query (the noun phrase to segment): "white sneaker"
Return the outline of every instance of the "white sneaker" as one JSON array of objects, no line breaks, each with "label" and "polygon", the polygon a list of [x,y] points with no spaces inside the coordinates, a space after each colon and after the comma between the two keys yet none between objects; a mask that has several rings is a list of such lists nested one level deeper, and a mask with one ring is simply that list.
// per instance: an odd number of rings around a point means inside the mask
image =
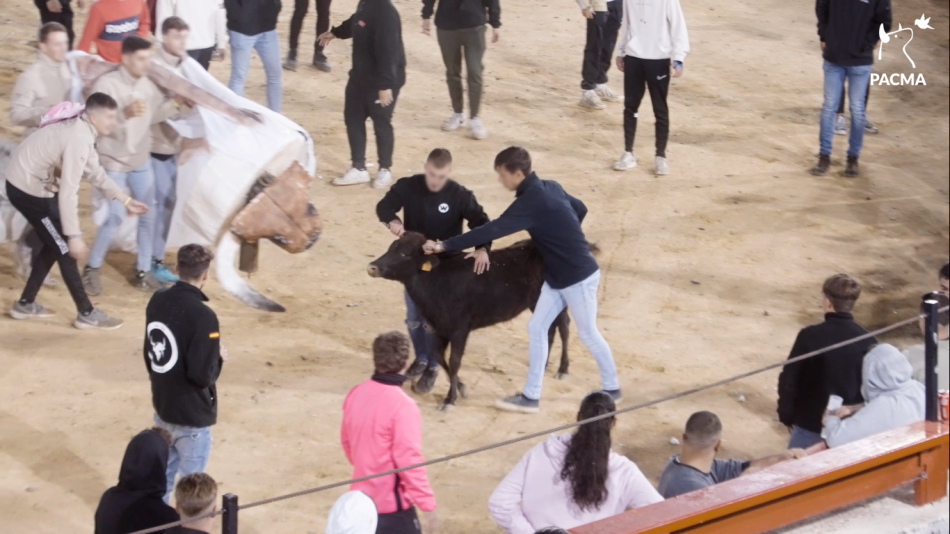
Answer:
[{"label": "white sneaker", "polygon": [[623,99],[611,90],[606,84],[598,84],[595,90],[595,94],[600,97],[602,101],[613,102],[617,102]]},{"label": "white sneaker", "polygon": [[622,156],[613,166],[614,170],[620,171],[624,171],[636,168],[637,164],[636,158],[632,152],[625,152]]},{"label": "white sneaker", "polygon": [[442,131],[454,131],[456,130],[465,124],[465,118],[464,114],[456,113],[442,123]]},{"label": "white sneaker", "polygon": [[668,162],[666,158],[657,156],[655,159],[655,175],[660,176],[669,175],[669,167]]},{"label": "white sneaker", "polygon": [[380,189],[388,187],[391,184],[393,179],[390,170],[388,169],[381,168],[378,172],[375,180],[372,185],[373,188]]},{"label": "white sneaker", "polygon": [[341,177],[337,178],[332,181],[332,184],[338,186],[344,186],[361,184],[370,182],[370,176],[367,170],[362,170],[352,167]]},{"label": "white sneaker", "polygon": [[480,140],[486,139],[488,137],[488,133],[484,126],[479,118],[472,118],[469,122],[469,128],[470,134],[473,139]]},{"label": "white sneaker", "polygon": [[582,97],[579,102],[579,106],[591,110],[602,110],[606,108],[606,106],[594,90],[587,90],[582,92]]}]

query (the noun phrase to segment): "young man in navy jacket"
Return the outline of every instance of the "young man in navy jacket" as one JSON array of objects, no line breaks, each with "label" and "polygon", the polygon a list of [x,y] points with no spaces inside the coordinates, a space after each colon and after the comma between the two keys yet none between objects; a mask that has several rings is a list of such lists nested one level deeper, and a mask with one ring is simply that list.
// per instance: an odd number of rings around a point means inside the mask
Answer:
[{"label": "young man in navy jacket", "polygon": [[541,180],[532,172],[530,155],[524,148],[510,147],[496,155],[495,168],[504,187],[516,193],[516,199],[500,217],[460,236],[442,242],[428,241],[423,247],[427,254],[462,250],[526,230],[542,256],[544,284],[529,325],[529,375],[522,393],[496,401],[496,406],[503,410],[537,414],[548,353],[548,331],[554,320],[565,307],[569,308],[577,326],[579,338],[594,358],[600,370],[603,389],[617,401],[622,398],[615,365],[610,348],[597,329],[597,293],[601,273],[581,228],[587,209],[581,201],[567,194],[557,182]]}]

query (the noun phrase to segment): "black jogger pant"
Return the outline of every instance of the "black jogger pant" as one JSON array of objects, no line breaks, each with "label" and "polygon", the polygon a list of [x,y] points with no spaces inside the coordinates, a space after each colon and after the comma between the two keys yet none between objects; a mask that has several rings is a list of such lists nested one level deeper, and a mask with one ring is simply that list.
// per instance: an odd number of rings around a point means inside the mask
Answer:
[{"label": "black jogger pant", "polygon": [[372,119],[376,138],[378,159],[380,169],[389,169],[392,165],[394,146],[394,132],[391,121],[398,101],[399,88],[393,89],[393,102],[385,108],[379,104],[379,92],[375,85],[370,85],[356,81],[351,78],[348,82],[345,91],[344,118],[350,147],[352,166],[358,169],[365,169],[367,136],[366,129],[366,119]]},{"label": "black jogger pant", "polygon": [[645,93],[645,89],[649,91],[656,122],[656,156],[665,157],[665,150],[669,135],[669,115],[667,103],[667,97],[670,80],[671,61],[667,59],[657,60],[647,60],[625,55],[624,60],[624,90],[625,94],[624,123],[625,151],[632,152],[636,133],[639,107]]},{"label": "black jogger pant", "polygon": [[58,263],[64,281],[80,314],[87,314],[94,309],[86,294],[76,260],[69,256],[66,239],[62,235],[62,230],[57,197],[49,198],[36,197],[24,192],[7,182],[6,187],[7,195],[11,203],[27,220],[31,224],[42,244],[38,254],[34,255],[32,269],[22,294],[20,300],[29,303],[34,302],[39,291],[54,263]]},{"label": "black jogger pant", "polygon": [[596,12],[593,19],[587,19],[587,34],[582,66],[582,90],[594,90],[598,84],[605,84],[608,80],[607,73],[611,66],[614,48],[622,22],[622,1],[615,0],[607,3],[608,11],[604,12]]},{"label": "black jogger pant", "polygon": [[51,22],[58,22],[66,27],[70,50],[72,50],[74,41],[73,18],[73,12],[68,0],[60,0],[62,10],[58,13],[51,12],[47,7],[47,0],[34,0],[34,4],[39,9],[42,25]]},{"label": "black jogger pant", "polygon": [[217,46],[213,46],[208,48],[202,49],[187,50],[187,54],[198,62],[205,70],[209,70],[210,63]]},{"label": "black jogger pant", "polygon": [[[839,107],[837,112],[839,115],[844,114],[846,98],[847,94],[845,84],[842,87],[842,93],[840,102]],[[869,92],[870,84],[868,84],[865,97],[865,111],[867,111],[867,105],[869,98]]]},{"label": "black jogger pant", "polygon": [[[295,0],[294,11],[291,19],[289,41],[289,56],[296,59],[300,33],[302,29],[304,19],[308,12],[310,0]],[[316,24],[316,37],[328,31],[330,27],[330,12],[331,0],[316,0],[316,9],[317,13]],[[324,48],[320,47],[315,37],[314,48],[314,57],[321,56]]]},{"label": "black jogger pant", "polygon": [[376,534],[421,534],[421,529],[415,507],[404,511],[387,514],[379,514]]}]

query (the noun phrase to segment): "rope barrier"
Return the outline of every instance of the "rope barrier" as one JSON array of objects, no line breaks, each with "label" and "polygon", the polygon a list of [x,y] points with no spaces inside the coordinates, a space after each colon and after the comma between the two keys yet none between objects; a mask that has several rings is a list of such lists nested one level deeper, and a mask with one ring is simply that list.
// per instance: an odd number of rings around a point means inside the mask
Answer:
[{"label": "rope barrier", "polygon": [[[325,491],[370,480],[394,475],[410,470],[431,466],[474,455],[552,434],[568,430],[605,419],[632,412],[702,392],[775,369],[806,360],[849,345],[887,333],[920,320],[925,315],[919,314],[913,317],[888,326],[818,350],[711,383],[594,417],[477,448],[400,468],[355,479],[328,484],[238,506],[238,510],[244,510]],[[174,527],[222,514],[221,510],[193,518],[134,532],[130,534],[152,534]],[[939,309],[939,314],[948,311],[950,307]]]}]

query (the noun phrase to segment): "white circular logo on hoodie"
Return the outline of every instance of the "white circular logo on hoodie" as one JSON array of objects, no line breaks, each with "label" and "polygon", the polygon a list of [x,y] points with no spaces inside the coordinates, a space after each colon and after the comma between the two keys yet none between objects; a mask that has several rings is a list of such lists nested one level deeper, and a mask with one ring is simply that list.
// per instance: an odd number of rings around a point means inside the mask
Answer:
[{"label": "white circular logo on hoodie", "polygon": [[441,203],[438,208],[439,212],[444,214],[448,212],[449,210],[449,205],[446,203]]},{"label": "white circular logo on hoodie", "polygon": [[147,340],[150,346],[148,352],[150,368],[155,372],[162,374],[167,372],[173,368],[177,362],[178,358],[178,349],[176,339],[172,332],[164,323],[157,321],[147,324]]}]

